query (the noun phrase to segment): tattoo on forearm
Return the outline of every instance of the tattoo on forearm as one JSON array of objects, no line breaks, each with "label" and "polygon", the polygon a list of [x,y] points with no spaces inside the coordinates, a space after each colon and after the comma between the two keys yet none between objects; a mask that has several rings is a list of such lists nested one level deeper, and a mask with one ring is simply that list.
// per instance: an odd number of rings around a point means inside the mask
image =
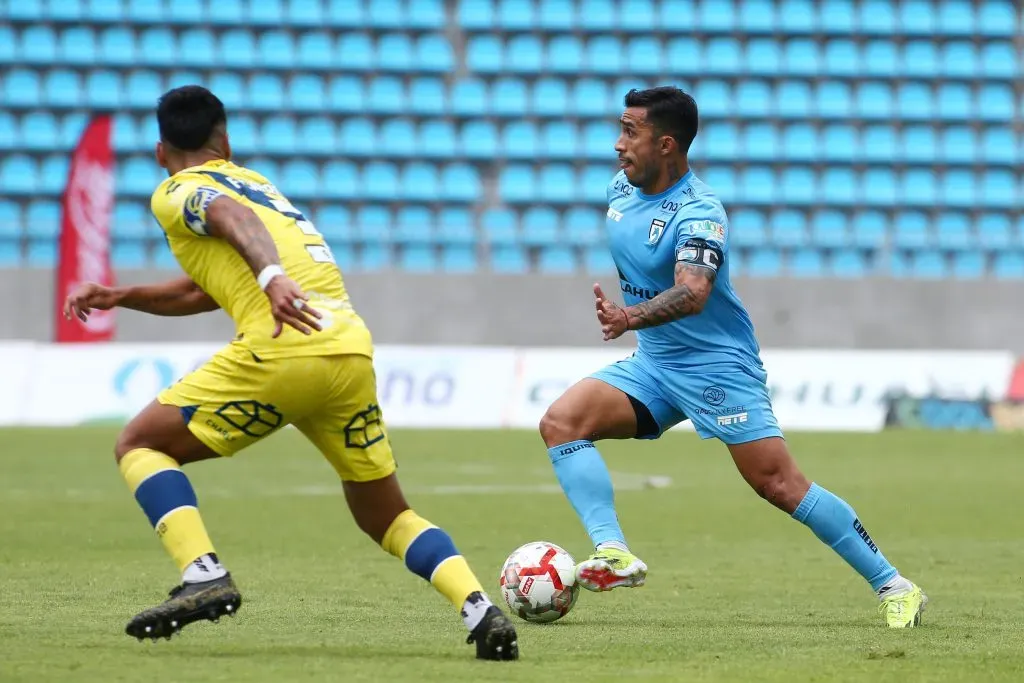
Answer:
[{"label": "tattoo on forearm", "polygon": [[253,213],[248,214],[233,232],[233,245],[256,275],[259,274],[266,266],[278,263],[279,259],[275,243],[261,220]]},{"label": "tattoo on forearm", "polygon": [[700,312],[715,278],[714,271],[698,266],[694,266],[683,263],[676,263],[676,281],[685,273],[695,273],[699,275],[700,285],[692,286],[683,282],[674,286],[648,301],[626,308],[630,328],[636,330],[665,324]]}]

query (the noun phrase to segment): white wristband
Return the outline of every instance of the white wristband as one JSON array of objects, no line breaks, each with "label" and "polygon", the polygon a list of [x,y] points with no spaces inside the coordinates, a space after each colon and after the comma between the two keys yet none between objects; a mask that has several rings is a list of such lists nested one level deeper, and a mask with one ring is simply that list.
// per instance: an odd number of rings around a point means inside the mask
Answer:
[{"label": "white wristband", "polygon": [[257,280],[261,290],[265,290],[273,278],[279,275],[286,275],[281,265],[273,264],[265,267],[258,275]]}]

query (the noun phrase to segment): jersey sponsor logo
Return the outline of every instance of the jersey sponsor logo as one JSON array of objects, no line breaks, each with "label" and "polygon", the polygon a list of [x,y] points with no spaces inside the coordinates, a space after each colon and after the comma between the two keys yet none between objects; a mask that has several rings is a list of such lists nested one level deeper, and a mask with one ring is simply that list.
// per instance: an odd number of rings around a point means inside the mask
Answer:
[{"label": "jersey sponsor logo", "polygon": [[661,291],[638,287],[626,281],[621,281],[621,290],[622,292],[639,298],[648,300],[652,299],[661,293]]},{"label": "jersey sponsor logo", "polygon": [[656,244],[664,232],[666,225],[666,221],[659,219],[653,219],[649,231],[648,244]]},{"label": "jersey sponsor logo", "polygon": [[697,237],[702,237],[706,239],[712,239],[722,242],[725,238],[725,228],[722,224],[709,220],[705,220],[694,223],[690,225],[690,230],[693,235]]},{"label": "jersey sponsor logo", "polygon": [[620,222],[623,217],[623,213],[620,212],[610,207],[609,206],[607,213],[607,217],[611,219],[616,222]]},{"label": "jersey sponsor logo", "polygon": [[746,423],[748,420],[748,413],[744,412],[735,414],[717,417],[716,421],[719,426],[731,426]]},{"label": "jersey sponsor logo", "polygon": [[183,208],[183,216],[186,226],[195,233],[199,235],[207,235],[206,218],[207,207],[217,198],[224,195],[215,188],[208,186],[199,186],[186,199]]},{"label": "jersey sponsor logo", "polygon": [[677,212],[681,207],[681,203],[668,200],[664,200],[661,205],[661,212],[673,213]]},{"label": "jersey sponsor logo", "polygon": [[621,181],[616,181],[613,186],[613,189],[618,193],[622,195],[629,196],[634,192],[634,187],[627,182]]},{"label": "jersey sponsor logo", "polygon": [[726,393],[724,389],[716,385],[709,385],[703,392],[703,398],[706,403],[712,406],[718,406],[725,402],[726,398]]}]

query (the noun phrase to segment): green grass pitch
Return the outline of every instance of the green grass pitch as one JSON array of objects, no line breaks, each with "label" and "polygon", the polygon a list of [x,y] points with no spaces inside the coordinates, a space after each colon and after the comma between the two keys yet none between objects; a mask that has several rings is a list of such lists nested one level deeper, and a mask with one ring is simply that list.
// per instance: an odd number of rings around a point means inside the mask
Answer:
[{"label": "green grass pitch", "polygon": [[[179,577],[113,466],[111,429],[3,430],[0,441],[0,681],[254,681],[622,681],[1024,681],[1024,436],[892,431],[877,435],[795,434],[790,444],[808,475],[851,501],[882,551],[932,597],[923,628],[893,633],[884,628],[868,586],[804,528],[758,499],[737,476],[722,445],[675,432],[655,443],[619,442],[600,445],[618,484],[620,515],[631,546],[651,567],[647,587],[604,594],[582,593],[571,615],[552,625],[519,624],[522,660],[515,663],[476,662],[457,614],[430,588],[360,534],[350,519],[332,469],[291,429],[232,459],[187,467],[217,549],[239,583],[245,601],[237,619],[193,625],[172,641],[138,642],[122,632],[132,614],[162,598]],[[563,545],[578,558],[589,552],[586,535],[558,490],[539,437],[529,431],[399,431],[393,433],[401,480],[418,512],[448,530],[496,599],[499,565],[522,542],[545,539]],[[671,478],[668,487],[644,487],[650,476]]]}]

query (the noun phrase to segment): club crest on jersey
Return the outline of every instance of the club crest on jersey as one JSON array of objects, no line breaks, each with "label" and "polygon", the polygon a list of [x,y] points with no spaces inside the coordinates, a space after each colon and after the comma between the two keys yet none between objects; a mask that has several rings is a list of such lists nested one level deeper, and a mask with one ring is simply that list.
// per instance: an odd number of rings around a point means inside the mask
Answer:
[{"label": "club crest on jersey", "polygon": [[609,206],[607,213],[607,217],[611,219],[616,222],[620,222],[623,217],[622,213],[610,207]]},{"label": "club crest on jersey", "polygon": [[664,232],[666,225],[666,221],[659,219],[653,219],[649,231],[648,244],[656,244]]}]

